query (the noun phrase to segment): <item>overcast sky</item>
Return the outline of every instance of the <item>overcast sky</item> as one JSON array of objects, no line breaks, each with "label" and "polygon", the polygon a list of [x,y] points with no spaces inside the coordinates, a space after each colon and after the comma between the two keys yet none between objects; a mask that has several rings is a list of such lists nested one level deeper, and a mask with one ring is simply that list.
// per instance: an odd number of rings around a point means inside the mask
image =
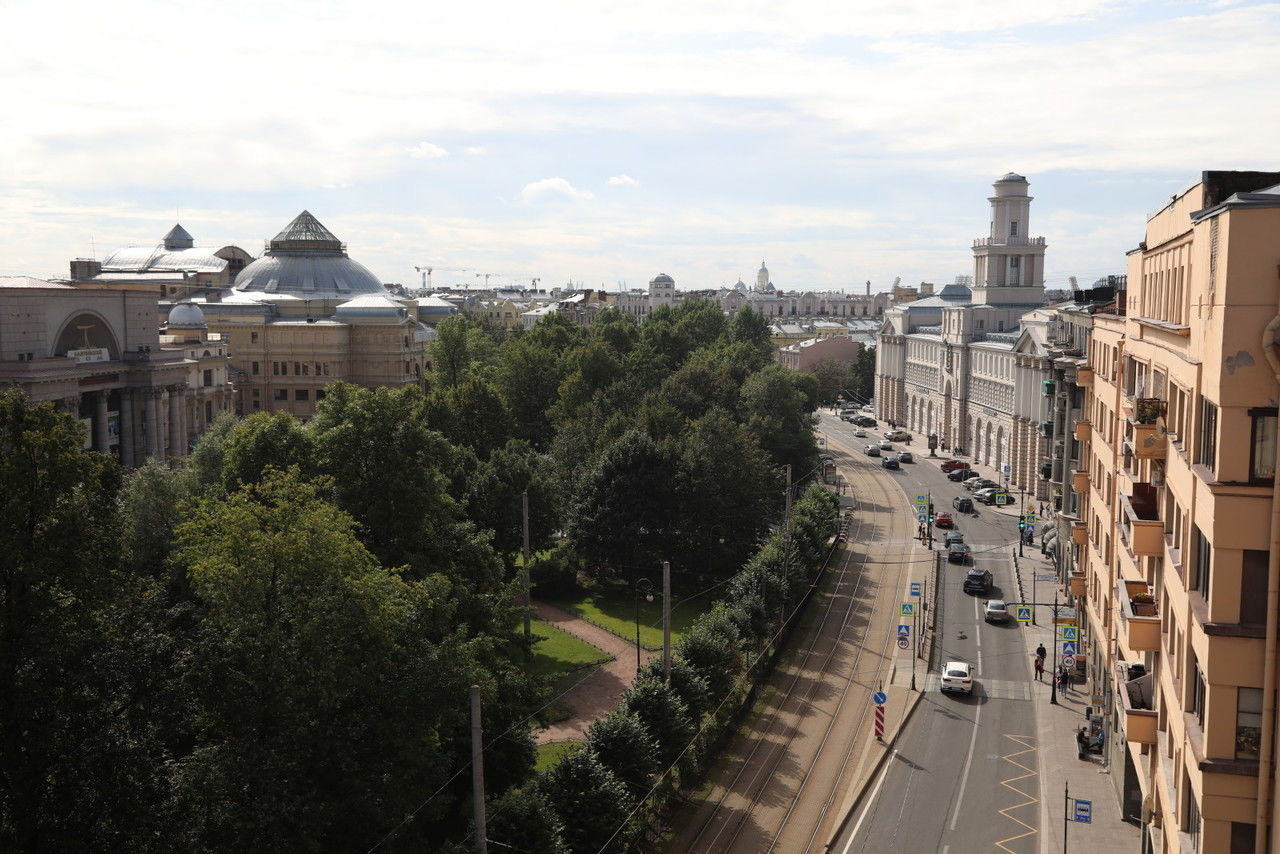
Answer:
[{"label": "overcast sky", "polygon": [[887,288],[893,280],[942,282],[971,271],[970,241],[985,234],[991,181],[1012,169],[1032,182],[1032,232],[1046,236],[1048,286],[1124,270],[1124,253],[1141,239],[1146,214],[1209,168],[1280,169],[1280,4],[1240,2],[819,0],[793,3],[757,0],[545,0],[537,3],[431,2],[44,2],[0,1],[0,274],[66,275],[68,258],[158,241],[178,216],[200,245],[239,244],[254,254],[300,210],[309,209],[385,281],[414,281],[414,263],[467,270],[437,272],[434,283],[474,282],[477,271],[509,280],[637,286],[664,270],[686,289],[750,280],[763,257],[781,288]]}]

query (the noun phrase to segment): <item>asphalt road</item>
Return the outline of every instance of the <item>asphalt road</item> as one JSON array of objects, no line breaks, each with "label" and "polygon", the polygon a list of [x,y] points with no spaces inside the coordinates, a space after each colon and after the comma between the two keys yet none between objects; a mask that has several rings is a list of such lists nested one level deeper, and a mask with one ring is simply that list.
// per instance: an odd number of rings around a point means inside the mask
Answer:
[{"label": "asphalt road", "polygon": [[[1017,540],[1016,520],[979,504],[977,517],[955,514],[958,528],[974,551],[974,564],[991,570],[995,583],[990,595],[970,595],[961,590],[966,568],[943,561],[939,612],[942,626],[928,676],[922,676],[924,693],[895,750],[830,851],[985,851],[1030,852],[1037,851],[1040,779],[1030,690],[1032,651],[1018,623],[988,624],[981,618],[982,603],[989,598],[1017,599],[1006,547]],[[951,498],[970,494],[955,483],[948,481],[919,438],[909,448],[919,461],[893,473],[908,497],[927,491],[939,512],[950,511]],[[940,693],[937,688],[940,665],[955,659],[977,665],[973,696]],[[821,428],[841,442],[866,444],[882,437],[878,428],[866,439],[853,438],[853,427],[824,414]]]}]

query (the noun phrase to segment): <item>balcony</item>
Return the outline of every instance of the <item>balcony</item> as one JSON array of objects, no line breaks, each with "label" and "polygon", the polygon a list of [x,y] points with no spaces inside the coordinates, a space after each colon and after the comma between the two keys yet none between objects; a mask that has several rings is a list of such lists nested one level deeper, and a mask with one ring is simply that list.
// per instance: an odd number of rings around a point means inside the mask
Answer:
[{"label": "balcony", "polygon": [[1078,387],[1092,387],[1094,383],[1094,369],[1085,367],[1078,367],[1076,373],[1076,378],[1075,382]]},{"label": "balcony", "polygon": [[1083,522],[1073,522],[1071,528],[1071,542],[1077,545],[1085,545],[1088,541],[1087,525]]},{"label": "balcony", "polygon": [[1128,742],[1142,744],[1157,744],[1158,713],[1154,709],[1154,678],[1152,673],[1148,673],[1131,680],[1127,678],[1128,674],[1123,666],[1118,665],[1116,669],[1118,691],[1116,692],[1123,715],[1124,736]]},{"label": "balcony", "polygon": [[1069,581],[1069,591],[1071,595],[1077,597],[1085,595],[1087,588],[1087,580],[1084,571],[1074,571],[1070,574]]},{"label": "balcony", "polygon": [[1135,484],[1135,490],[1132,496],[1120,494],[1119,498],[1121,511],[1120,528],[1121,538],[1133,554],[1140,557],[1158,557],[1163,555],[1164,537],[1164,525],[1159,517],[1153,488],[1143,484]]},{"label": "balcony", "polygon": [[1045,237],[1012,236],[996,237],[974,239],[973,248],[996,246],[1045,246]]},{"label": "balcony", "polygon": [[1165,460],[1167,453],[1167,433],[1163,427],[1154,423],[1146,424],[1134,421],[1128,421],[1126,429],[1127,438],[1137,459],[1146,459]]},{"label": "balcony", "polygon": [[1161,639],[1161,622],[1151,586],[1144,581],[1120,579],[1117,583],[1117,598],[1121,619],[1120,623],[1121,641],[1130,649],[1137,651],[1159,651]]},{"label": "balcony", "polygon": [[1090,477],[1088,472],[1084,470],[1075,470],[1072,476],[1072,490],[1078,494],[1082,495],[1088,490],[1090,482]]},{"label": "balcony", "polygon": [[1077,441],[1085,442],[1089,440],[1091,436],[1091,422],[1087,420],[1080,420],[1075,422],[1074,427],[1074,436]]}]

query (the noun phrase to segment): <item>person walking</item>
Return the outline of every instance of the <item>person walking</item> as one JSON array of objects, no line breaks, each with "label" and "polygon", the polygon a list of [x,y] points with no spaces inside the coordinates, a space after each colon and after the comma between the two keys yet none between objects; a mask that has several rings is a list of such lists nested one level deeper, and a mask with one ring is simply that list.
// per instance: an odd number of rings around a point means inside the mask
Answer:
[{"label": "person walking", "polygon": [[1047,658],[1047,651],[1043,644],[1044,643],[1040,643],[1035,651],[1036,656],[1043,661]]},{"label": "person walking", "polygon": [[1088,739],[1084,726],[1076,732],[1076,738],[1078,753],[1078,759],[1087,761]]},{"label": "person walking", "polygon": [[1034,666],[1036,681],[1043,681],[1045,658],[1041,655],[1036,655],[1034,661]]}]

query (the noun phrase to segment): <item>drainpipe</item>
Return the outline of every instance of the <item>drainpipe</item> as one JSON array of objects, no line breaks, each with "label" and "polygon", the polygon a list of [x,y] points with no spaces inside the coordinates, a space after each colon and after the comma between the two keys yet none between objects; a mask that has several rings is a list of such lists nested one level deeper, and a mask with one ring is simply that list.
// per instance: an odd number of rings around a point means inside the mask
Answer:
[{"label": "drainpipe", "polygon": [[[1280,850],[1280,825],[1270,822],[1271,779],[1276,760],[1272,755],[1275,736],[1277,640],[1277,625],[1280,608],[1280,476],[1273,479],[1272,512],[1271,516],[1264,668],[1262,729],[1259,759],[1258,791],[1256,813],[1255,854],[1265,854],[1269,850]],[[1280,355],[1276,342],[1280,332],[1280,312],[1266,326],[1262,338],[1262,350],[1273,372],[1276,382],[1280,385]],[[1277,464],[1280,464],[1280,442],[1277,442]]]}]

